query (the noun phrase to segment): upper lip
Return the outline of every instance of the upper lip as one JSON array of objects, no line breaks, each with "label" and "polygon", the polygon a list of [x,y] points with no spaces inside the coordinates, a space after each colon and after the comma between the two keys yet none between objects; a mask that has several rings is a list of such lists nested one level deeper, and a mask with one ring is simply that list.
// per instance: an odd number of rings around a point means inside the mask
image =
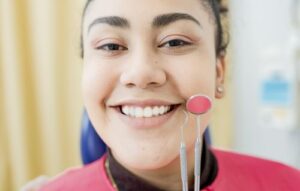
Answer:
[{"label": "upper lip", "polygon": [[129,100],[125,100],[117,102],[111,105],[110,106],[110,107],[123,106],[125,105],[130,106],[144,107],[149,106],[161,106],[176,105],[181,104],[180,102],[174,103],[176,102],[171,102],[163,100],[150,99],[144,100],[128,99]]}]

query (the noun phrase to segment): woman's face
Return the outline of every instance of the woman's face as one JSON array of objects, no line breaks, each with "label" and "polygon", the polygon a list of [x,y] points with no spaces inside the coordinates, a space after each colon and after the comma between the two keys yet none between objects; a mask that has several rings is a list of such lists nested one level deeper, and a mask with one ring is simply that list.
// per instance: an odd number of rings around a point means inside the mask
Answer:
[{"label": "woman's face", "polygon": [[[215,49],[215,26],[213,18],[207,8],[203,7],[199,0],[143,0],[94,0],[89,6],[86,13],[83,26],[84,60],[83,79],[82,83],[84,100],[85,105],[92,122],[99,134],[110,148],[118,161],[129,167],[139,169],[156,169],[161,168],[178,159],[180,140],[180,128],[184,120],[184,108],[186,100],[194,94],[204,94],[212,98],[216,97],[215,93],[216,85],[223,84],[223,77],[224,65],[221,59],[216,58]],[[185,130],[186,142],[188,149],[192,150],[196,135],[194,116],[190,115],[189,125]],[[202,133],[209,122],[210,112],[202,116]]]}]

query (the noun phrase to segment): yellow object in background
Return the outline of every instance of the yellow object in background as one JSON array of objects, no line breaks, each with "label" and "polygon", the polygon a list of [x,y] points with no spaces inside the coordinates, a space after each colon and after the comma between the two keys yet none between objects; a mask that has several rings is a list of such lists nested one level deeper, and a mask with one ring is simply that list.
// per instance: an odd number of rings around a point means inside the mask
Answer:
[{"label": "yellow object in background", "polygon": [[0,190],[6,191],[17,190],[29,180],[43,173],[53,175],[61,171],[66,167],[80,164],[79,155],[79,130],[82,107],[80,86],[81,66],[79,39],[80,33],[80,20],[83,1],[37,0],[0,0],[1,23],[0,70],[0,85],[1,89],[0,104],[0,112],[1,116],[0,125],[0,149],[1,159]]},{"label": "yellow object in background", "polygon": [[[81,116],[83,107],[81,95],[81,76],[82,62],[80,56],[80,30],[82,9],[84,0],[0,0],[0,190],[6,191],[17,190],[27,182],[37,176],[44,174],[52,176],[71,166],[80,165],[79,139]],[[229,109],[229,94],[226,98],[218,103],[215,110],[212,125],[213,138],[215,145],[227,148],[231,146],[231,121]]]}]

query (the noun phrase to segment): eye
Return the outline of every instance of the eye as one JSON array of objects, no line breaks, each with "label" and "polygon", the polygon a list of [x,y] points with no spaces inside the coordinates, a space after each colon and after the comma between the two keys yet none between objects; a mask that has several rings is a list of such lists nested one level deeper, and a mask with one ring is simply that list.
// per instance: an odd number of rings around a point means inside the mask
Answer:
[{"label": "eye", "polygon": [[96,48],[96,49],[101,50],[114,52],[115,51],[120,51],[127,50],[127,48],[118,44],[112,43],[107,43],[109,44],[105,44],[101,46],[97,47]]},{"label": "eye", "polygon": [[164,43],[158,46],[159,48],[163,47],[176,48],[185,46],[190,45],[191,45],[191,43],[183,40],[177,39],[173,39],[175,40],[171,40]]}]

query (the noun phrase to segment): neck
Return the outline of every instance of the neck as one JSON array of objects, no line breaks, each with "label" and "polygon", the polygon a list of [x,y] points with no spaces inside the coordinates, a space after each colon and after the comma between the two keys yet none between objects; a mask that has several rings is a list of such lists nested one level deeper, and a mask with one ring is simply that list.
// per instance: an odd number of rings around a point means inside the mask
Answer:
[{"label": "neck", "polygon": [[[177,158],[164,168],[151,170],[127,169],[124,167],[109,153],[108,159],[110,164],[110,170],[115,181],[118,187],[123,189],[119,189],[120,191],[135,190],[152,191],[171,190],[182,190],[181,178],[180,167],[180,161],[179,157]],[[201,188],[206,186],[210,184],[214,179],[216,175],[217,171],[217,164],[214,157],[207,147],[204,144],[203,146],[201,178]],[[187,151],[187,152],[189,184],[189,189],[193,188],[194,176],[194,149],[192,148]],[[129,181],[132,184],[128,184]],[[202,176],[204,173],[205,177]]]},{"label": "neck", "polygon": [[[158,169],[152,170],[142,170],[130,169],[131,172],[137,176],[141,178],[150,184],[156,187],[166,191],[171,190],[173,191],[178,190],[182,190],[181,177],[180,164],[180,160],[179,155],[178,157],[166,166],[166,167]],[[188,174],[190,182],[188,183],[190,183],[189,187],[193,187],[194,157],[194,149],[192,148],[187,152],[188,156],[187,155],[188,163]]]}]

